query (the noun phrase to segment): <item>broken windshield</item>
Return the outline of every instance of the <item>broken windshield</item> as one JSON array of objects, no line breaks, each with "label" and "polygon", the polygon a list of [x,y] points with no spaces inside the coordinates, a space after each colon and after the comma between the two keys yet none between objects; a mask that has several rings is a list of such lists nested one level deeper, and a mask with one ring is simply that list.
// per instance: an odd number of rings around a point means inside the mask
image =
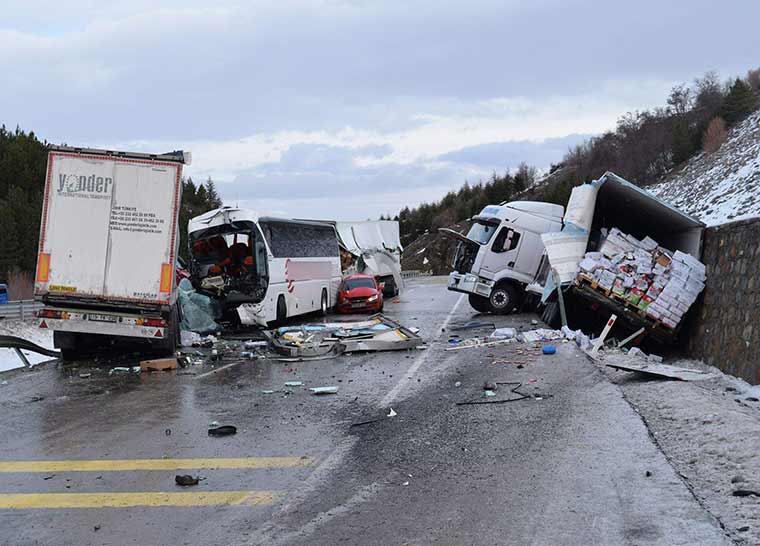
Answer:
[{"label": "broken windshield", "polygon": [[366,287],[369,288],[376,288],[374,280],[370,278],[356,278],[352,279],[348,279],[344,282],[344,286],[346,290],[352,290],[356,288]]},{"label": "broken windshield", "polygon": [[467,238],[476,242],[482,245],[484,245],[488,243],[498,228],[498,224],[475,222],[472,226],[467,235]]}]

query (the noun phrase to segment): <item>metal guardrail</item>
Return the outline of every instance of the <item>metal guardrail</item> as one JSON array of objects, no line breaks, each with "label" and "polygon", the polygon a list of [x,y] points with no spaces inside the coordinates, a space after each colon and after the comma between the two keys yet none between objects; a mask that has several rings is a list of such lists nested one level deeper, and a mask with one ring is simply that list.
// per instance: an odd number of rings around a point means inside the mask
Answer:
[{"label": "metal guardrail", "polygon": [[409,270],[407,271],[401,271],[401,275],[403,279],[408,279],[415,278],[419,277],[432,276],[432,272],[428,271],[429,272],[424,272],[417,270]]},{"label": "metal guardrail", "polygon": [[18,300],[16,301],[10,301],[6,304],[0,305],[0,319],[24,320],[34,318],[34,312],[43,308],[43,304],[34,300]]}]

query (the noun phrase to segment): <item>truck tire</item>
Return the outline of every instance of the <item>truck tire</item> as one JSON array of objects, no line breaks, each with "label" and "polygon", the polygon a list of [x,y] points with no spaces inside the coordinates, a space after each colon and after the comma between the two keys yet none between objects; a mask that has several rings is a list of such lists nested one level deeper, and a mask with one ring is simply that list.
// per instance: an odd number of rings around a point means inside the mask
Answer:
[{"label": "truck tire", "polygon": [[383,295],[392,297],[398,295],[398,288],[393,277],[390,277],[385,280],[383,291],[382,289]]},{"label": "truck tire", "polygon": [[468,299],[470,306],[475,310],[481,313],[486,313],[490,311],[489,299],[485,297],[474,294],[469,294]]},{"label": "truck tire", "polygon": [[320,313],[321,316],[327,316],[329,308],[329,306],[327,290],[323,288],[321,296]]},{"label": "truck tire", "polygon": [[494,314],[508,314],[512,312],[518,304],[518,295],[517,291],[513,285],[504,283],[498,285],[492,289],[490,296],[488,300],[490,311]]}]

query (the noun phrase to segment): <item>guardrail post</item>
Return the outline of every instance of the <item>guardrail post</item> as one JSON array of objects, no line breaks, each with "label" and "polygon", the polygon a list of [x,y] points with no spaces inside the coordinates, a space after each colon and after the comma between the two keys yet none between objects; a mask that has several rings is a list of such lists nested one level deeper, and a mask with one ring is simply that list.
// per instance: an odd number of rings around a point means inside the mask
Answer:
[{"label": "guardrail post", "polygon": [[21,300],[19,301],[20,313],[20,320],[24,321],[24,304],[23,300]]}]

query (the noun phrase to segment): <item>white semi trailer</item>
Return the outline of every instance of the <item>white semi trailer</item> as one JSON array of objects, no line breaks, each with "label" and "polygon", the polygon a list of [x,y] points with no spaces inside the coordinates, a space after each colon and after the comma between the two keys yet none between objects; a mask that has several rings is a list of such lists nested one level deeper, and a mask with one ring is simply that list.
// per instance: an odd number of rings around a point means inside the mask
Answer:
[{"label": "white semi trailer", "polygon": [[486,206],[478,215],[472,218],[473,224],[466,236],[449,229],[440,229],[444,234],[457,238],[460,242],[455,255],[453,266],[454,270],[449,276],[448,289],[468,294],[470,304],[476,311],[503,314],[511,312],[523,298],[526,289],[533,281],[546,260],[545,249],[540,236],[544,233],[558,231],[562,228],[563,206],[541,202],[517,201]]},{"label": "white semi trailer", "polygon": [[63,147],[52,147],[49,153],[46,183],[44,192],[34,297],[46,305],[38,314],[39,327],[54,330],[54,345],[62,351],[64,359],[76,358],[84,349],[126,341],[140,341],[161,353],[172,353],[175,349],[178,335],[179,317],[175,287],[175,265],[179,241],[177,225],[181,196],[182,166],[190,162],[190,154],[181,152],[158,155]]}]

